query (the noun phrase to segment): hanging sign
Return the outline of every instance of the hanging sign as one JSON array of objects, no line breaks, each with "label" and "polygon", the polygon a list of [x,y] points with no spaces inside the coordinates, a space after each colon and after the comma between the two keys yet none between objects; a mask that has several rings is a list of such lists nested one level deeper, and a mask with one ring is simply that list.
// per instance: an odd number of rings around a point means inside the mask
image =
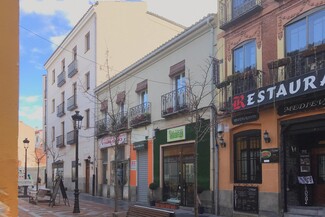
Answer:
[{"label": "hanging sign", "polygon": [[185,126],[180,126],[182,127],[178,127],[170,129],[167,130],[167,142],[172,142],[181,140],[185,140]]},{"label": "hanging sign", "polygon": [[315,71],[296,77],[285,80],[281,82],[263,87],[234,96],[232,100],[232,111],[238,111],[255,107],[268,104],[287,99],[307,94],[321,91],[325,89],[325,69]]}]

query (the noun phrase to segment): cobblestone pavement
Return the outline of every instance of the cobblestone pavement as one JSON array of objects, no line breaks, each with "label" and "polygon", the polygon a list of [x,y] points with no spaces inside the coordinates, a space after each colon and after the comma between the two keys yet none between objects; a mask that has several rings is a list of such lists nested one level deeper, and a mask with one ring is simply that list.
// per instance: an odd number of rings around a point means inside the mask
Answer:
[{"label": "cobblestone pavement", "polygon": [[[63,200],[57,200],[57,205],[50,207],[48,202],[40,202],[36,205],[28,202],[28,198],[18,198],[18,209],[19,213],[18,217],[58,217],[81,216],[99,216],[112,217],[112,213],[114,209],[114,200],[108,198],[93,196],[86,194],[81,193],[79,198],[80,213],[76,214],[73,213],[74,199],[72,192],[67,192],[69,200],[70,206],[64,204]],[[192,211],[188,209],[178,209],[173,211],[175,211],[176,217],[193,217],[194,215]],[[132,203],[125,201],[119,201],[118,206],[118,211],[125,212]],[[216,217],[215,215],[207,214],[205,213],[198,216],[203,217]]]},{"label": "cobblestone pavement", "polygon": [[112,216],[113,208],[106,205],[84,200],[80,200],[80,214],[73,214],[73,201],[71,201],[70,207],[65,205],[62,202],[56,206],[50,207],[49,208],[48,203],[43,202],[36,205],[29,203],[27,199],[19,198],[19,217],[28,217],[32,216],[37,217],[41,216],[48,217],[55,217],[80,216],[104,216],[108,217]]}]

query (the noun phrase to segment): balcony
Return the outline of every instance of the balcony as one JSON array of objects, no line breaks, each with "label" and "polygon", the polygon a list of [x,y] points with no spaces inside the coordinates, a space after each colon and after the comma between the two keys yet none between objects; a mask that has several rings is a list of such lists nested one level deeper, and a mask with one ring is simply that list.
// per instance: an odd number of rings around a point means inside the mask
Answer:
[{"label": "balcony", "polygon": [[59,87],[63,86],[66,82],[65,73],[65,71],[61,72],[57,77],[57,86]]},{"label": "balcony", "polygon": [[78,64],[77,60],[74,60],[69,64],[68,69],[68,77],[70,78],[74,76],[78,71],[78,66],[77,62]]},{"label": "balcony", "polygon": [[111,124],[108,118],[106,118],[96,121],[96,126],[95,133],[97,137],[103,136],[104,135],[109,133],[107,132],[109,132],[111,128]]},{"label": "balcony", "polygon": [[61,136],[57,136],[56,139],[56,147],[59,148],[64,147],[64,135],[59,135]]},{"label": "balcony", "polygon": [[161,106],[162,104],[161,111],[161,116],[165,118],[166,117],[184,112],[188,112],[189,108],[187,90],[186,86],[178,89],[168,93],[161,96]]},{"label": "balcony", "polygon": [[261,0],[246,0],[241,2],[243,3],[236,5],[234,4],[234,0],[230,1],[231,0],[222,0],[224,1],[220,1],[219,10],[220,29],[225,30],[231,26],[236,24],[243,20],[248,18],[254,14],[262,10],[262,5]]},{"label": "balcony", "polygon": [[65,111],[64,107],[65,103],[63,101],[61,104],[57,106],[57,117],[61,117],[65,115]]},{"label": "balcony", "polygon": [[313,71],[323,69],[325,68],[325,44],[317,46],[315,46],[309,49],[302,51],[297,51],[287,54],[287,57],[273,61],[268,63],[268,67],[270,70],[270,82],[274,83],[278,82],[306,74]]},{"label": "balcony", "polygon": [[74,144],[76,143],[75,138],[76,138],[75,135],[75,130],[73,130],[67,133],[67,144],[71,144],[69,145]]},{"label": "balcony", "polygon": [[71,111],[77,108],[77,96],[75,93],[74,95],[69,98],[68,97],[67,104],[67,110],[70,111]]},{"label": "balcony", "polygon": [[245,72],[241,73],[235,73],[227,77],[225,82],[226,82],[232,86],[232,95],[235,95],[247,92],[253,90],[254,90],[262,86],[262,78],[263,72],[254,68],[252,69],[250,68],[245,70]]},{"label": "balcony", "polygon": [[130,126],[133,127],[137,127],[146,125],[151,123],[151,104],[150,102],[146,102],[134,107],[130,108]]},{"label": "balcony", "polygon": [[121,112],[116,114],[116,121],[117,119],[116,130],[119,131],[124,130],[128,128],[128,113],[126,112]]}]

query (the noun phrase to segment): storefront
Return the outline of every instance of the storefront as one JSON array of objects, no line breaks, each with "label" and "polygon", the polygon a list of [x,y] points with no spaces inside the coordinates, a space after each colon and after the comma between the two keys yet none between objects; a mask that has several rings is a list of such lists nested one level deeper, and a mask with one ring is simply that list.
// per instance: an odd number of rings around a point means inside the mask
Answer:
[{"label": "storefront", "polygon": [[[102,196],[109,197],[115,197],[114,189],[115,183],[115,167],[116,165],[116,170],[118,190],[117,194],[119,199],[129,199],[129,170],[130,172],[129,164],[129,156],[128,133],[121,133],[118,138],[118,148],[115,147],[115,138],[111,136],[105,136],[99,139],[98,140],[98,144],[100,153],[99,170],[99,182],[100,192]],[[115,161],[115,151],[117,151],[117,157]]]},{"label": "storefront", "polygon": [[293,207],[299,207],[307,212],[311,211],[310,206],[316,209],[325,207],[325,124],[325,95],[324,91],[325,77],[324,71],[315,71],[309,73],[248,92],[233,97],[232,112],[219,119],[220,128],[218,142],[219,146],[220,174],[220,193],[219,198],[223,198],[219,203],[222,216],[240,216],[245,213],[264,215],[279,215],[286,212],[290,213]]},{"label": "storefront", "polygon": [[[206,196],[203,200],[203,206],[211,208],[212,194],[210,190],[210,135],[208,130],[206,134],[202,129],[199,134],[202,139],[198,142],[197,149],[197,155],[195,153],[195,141],[194,124],[188,124],[183,126],[157,131],[155,140],[154,141],[154,181],[158,183],[161,191],[161,200],[182,205],[183,206],[194,207],[194,201],[195,163],[195,156],[197,156],[197,167],[198,192],[200,193],[204,191]],[[209,128],[209,121],[205,121],[204,126]]]}]

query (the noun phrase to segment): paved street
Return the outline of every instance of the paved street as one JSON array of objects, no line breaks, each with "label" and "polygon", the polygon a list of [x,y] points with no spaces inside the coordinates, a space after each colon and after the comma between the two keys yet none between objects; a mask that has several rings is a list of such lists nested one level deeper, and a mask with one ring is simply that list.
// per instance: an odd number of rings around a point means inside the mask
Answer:
[{"label": "paved street", "polygon": [[[68,192],[68,195],[70,206],[64,205],[62,198],[57,205],[53,207],[49,207],[47,202],[39,202],[37,206],[28,202],[28,198],[19,198],[19,203],[18,207],[19,211],[19,217],[31,217],[29,216],[38,217],[57,217],[80,216],[100,216],[111,217],[112,215],[114,204],[114,200],[112,199],[100,197],[94,197],[90,195],[80,193],[80,214],[73,214],[74,197],[72,192]],[[179,209],[175,211],[177,217],[190,217],[194,216],[193,212],[187,209]],[[119,211],[127,211],[128,207],[131,203],[124,201],[119,201]],[[216,217],[215,215],[201,214],[200,217]]]}]

